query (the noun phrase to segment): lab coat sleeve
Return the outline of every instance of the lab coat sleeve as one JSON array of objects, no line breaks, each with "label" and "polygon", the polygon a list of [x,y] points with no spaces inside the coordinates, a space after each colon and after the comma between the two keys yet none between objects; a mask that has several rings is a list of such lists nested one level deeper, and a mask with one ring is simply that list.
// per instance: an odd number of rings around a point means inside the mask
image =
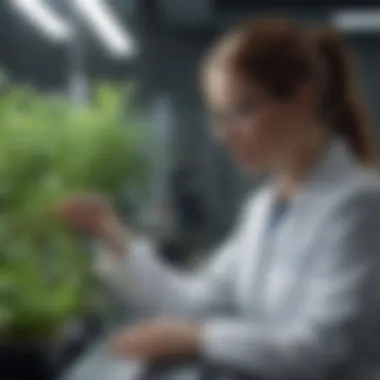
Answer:
[{"label": "lab coat sleeve", "polygon": [[108,284],[127,302],[150,315],[161,314],[189,317],[200,317],[215,312],[228,310],[233,307],[232,285],[234,268],[238,258],[244,226],[244,222],[241,222],[230,239],[219,248],[211,258],[210,262],[200,271],[194,274],[188,274],[177,271],[160,261],[153,245],[143,238],[125,242],[125,256],[121,259],[117,260],[103,248],[98,249],[95,269]]},{"label": "lab coat sleeve", "polygon": [[287,379],[325,379],[340,363],[349,362],[352,354],[354,360],[358,359],[353,354],[355,345],[364,343],[356,334],[362,338],[367,334],[373,341],[374,325],[378,325],[379,311],[379,299],[375,298],[379,288],[379,266],[380,240],[379,226],[380,222],[380,196],[374,197],[361,197],[357,200],[352,199],[328,221],[330,228],[327,235],[315,237],[321,241],[318,264],[305,275],[311,276],[307,290],[308,294],[299,310],[295,311],[294,318],[269,329],[257,325],[247,320],[222,318],[205,322],[203,331],[202,354],[207,362],[227,366],[268,380]]}]

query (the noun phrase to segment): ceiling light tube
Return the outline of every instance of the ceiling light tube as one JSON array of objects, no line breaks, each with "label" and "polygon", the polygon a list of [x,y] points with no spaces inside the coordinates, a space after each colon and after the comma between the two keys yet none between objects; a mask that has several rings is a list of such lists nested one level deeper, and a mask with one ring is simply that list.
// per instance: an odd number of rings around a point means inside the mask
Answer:
[{"label": "ceiling light tube", "polygon": [[11,5],[13,6],[22,14],[43,34],[48,38],[56,42],[65,42],[71,39],[72,35],[71,29],[67,22],[54,12],[54,10],[41,0],[10,0]]},{"label": "ceiling light tube", "polygon": [[334,12],[331,17],[332,24],[344,32],[380,32],[380,10],[378,7],[377,9],[369,10],[345,10]]},{"label": "ceiling light tube", "polygon": [[128,33],[118,21],[109,6],[104,1],[98,0],[70,0],[75,9],[81,17],[85,18],[104,46],[115,56],[122,58],[129,58],[135,54],[135,42],[131,35]]}]

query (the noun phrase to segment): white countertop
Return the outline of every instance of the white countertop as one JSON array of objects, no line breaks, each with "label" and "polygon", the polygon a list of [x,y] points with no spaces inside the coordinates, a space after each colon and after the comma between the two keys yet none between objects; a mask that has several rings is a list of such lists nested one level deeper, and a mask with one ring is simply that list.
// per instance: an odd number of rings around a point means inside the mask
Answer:
[{"label": "white countertop", "polygon": [[140,363],[130,360],[120,360],[112,357],[107,351],[104,341],[100,341],[99,343],[94,345],[93,348],[86,352],[78,358],[64,375],[58,380],[135,380],[139,380],[143,373],[145,367]]}]

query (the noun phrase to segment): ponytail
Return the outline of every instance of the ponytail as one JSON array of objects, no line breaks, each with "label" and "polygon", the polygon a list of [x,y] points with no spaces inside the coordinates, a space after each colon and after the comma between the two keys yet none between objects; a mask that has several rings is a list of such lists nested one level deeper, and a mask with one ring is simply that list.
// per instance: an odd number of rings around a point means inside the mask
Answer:
[{"label": "ponytail", "polygon": [[340,136],[345,140],[361,163],[368,165],[374,165],[376,162],[375,145],[368,113],[365,106],[357,81],[353,58],[350,50],[338,33],[331,29],[325,28],[313,30],[311,36],[321,58],[324,70],[323,73],[326,85],[322,93],[322,115],[328,124],[338,136]]}]

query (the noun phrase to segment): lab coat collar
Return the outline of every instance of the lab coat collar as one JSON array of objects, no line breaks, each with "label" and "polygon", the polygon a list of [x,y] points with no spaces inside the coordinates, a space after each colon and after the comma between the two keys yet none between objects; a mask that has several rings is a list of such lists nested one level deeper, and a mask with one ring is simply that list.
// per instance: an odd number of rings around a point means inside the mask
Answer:
[{"label": "lab coat collar", "polygon": [[[342,183],[348,178],[354,177],[359,168],[357,161],[346,143],[340,139],[335,138],[331,140],[326,149],[297,193],[293,198],[287,201],[287,220],[291,220],[294,215],[299,222],[300,215],[302,216],[304,224],[308,224],[308,219],[313,217],[316,211],[320,209],[326,201],[328,202],[331,195],[330,189],[334,189]],[[257,232],[259,236],[264,232],[272,211],[278,199],[274,180],[268,182],[254,198],[254,213],[255,226],[258,221],[263,225],[263,230]]]},{"label": "lab coat collar", "polygon": [[313,169],[309,178],[305,183],[305,188],[324,187],[328,187],[341,180],[348,175],[349,175],[358,168],[358,163],[346,142],[341,139],[334,138],[329,143],[324,153],[320,158]]},{"label": "lab coat collar", "polygon": [[[359,168],[358,163],[346,142],[338,138],[333,138],[328,144],[324,152],[315,164],[308,177],[305,179],[298,192],[289,202],[290,206],[300,204],[306,197],[308,201],[311,196],[319,194],[321,195],[321,191],[324,192],[330,188],[335,186],[346,178],[353,175],[357,170]],[[276,190],[273,180],[266,190],[268,197],[272,199],[272,203],[276,201]]]}]

